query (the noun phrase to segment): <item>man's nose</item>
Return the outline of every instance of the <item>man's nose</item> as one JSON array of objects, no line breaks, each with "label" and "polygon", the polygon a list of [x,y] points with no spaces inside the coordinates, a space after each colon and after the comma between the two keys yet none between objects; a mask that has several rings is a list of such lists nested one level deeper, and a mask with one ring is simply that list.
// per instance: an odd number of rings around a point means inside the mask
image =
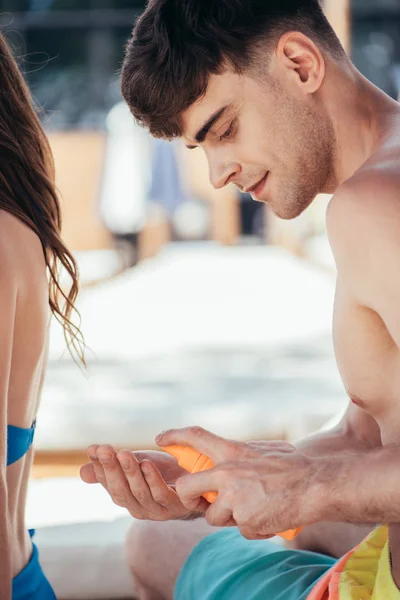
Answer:
[{"label": "man's nose", "polygon": [[211,183],[215,189],[220,189],[224,187],[233,181],[240,171],[240,166],[236,163],[232,163],[234,162],[224,165],[214,165],[210,164],[209,173],[209,178]]}]

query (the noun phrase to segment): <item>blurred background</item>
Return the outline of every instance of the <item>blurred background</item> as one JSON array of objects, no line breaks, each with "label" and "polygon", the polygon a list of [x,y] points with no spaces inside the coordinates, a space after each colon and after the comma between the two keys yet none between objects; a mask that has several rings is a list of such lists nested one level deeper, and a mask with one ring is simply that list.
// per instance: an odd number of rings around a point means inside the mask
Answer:
[{"label": "blurred background", "polygon": [[[79,260],[83,289],[78,303],[87,344],[88,371],[81,370],[67,354],[59,325],[52,324],[50,363],[38,422],[36,453],[28,516],[32,525],[49,527],[42,543],[45,559],[61,597],[111,597],[116,587],[102,580],[99,564],[85,569],[100,586],[95,595],[89,584],[81,581],[77,589],[56,570],[61,561],[54,549],[62,538],[76,560],[84,560],[75,547],[99,548],[106,538],[114,556],[113,537],[123,531],[114,522],[112,533],[83,527],[83,523],[108,520],[127,514],[112,505],[103,491],[83,485],[77,479],[78,466],[86,461],[85,448],[95,442],[133,449],[153,447],[155,435],[162,429],[197,424],[234,439],[292,439],[308,433],[342,411],[347,402],[334,362],[331,338],[331,318],[336,274],[325,233],[325,210],[330,197],[321,196],[297,221],[280,222],[269,211],[232,187],[216,192],[208,182],[207,166],[201,152],[190,153],[177,142],[154,141],[136,125],[121,100],[118,77],[125,44],[145,2],[138,0],[0,0],[0,23],[29,84],[53,149],[64,215],[64,239]],[[365,75],[394,98],[400,98],[400,0],[324,0],[325,11],[355,63]],[[80,522],[79,535],[59,526]]]}]

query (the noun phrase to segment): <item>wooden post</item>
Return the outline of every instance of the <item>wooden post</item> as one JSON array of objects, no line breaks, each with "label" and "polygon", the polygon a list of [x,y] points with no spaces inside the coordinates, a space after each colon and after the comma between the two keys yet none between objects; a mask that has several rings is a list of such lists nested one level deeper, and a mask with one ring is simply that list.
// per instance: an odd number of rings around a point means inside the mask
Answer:
[{"label": "wooden post", "polygon": [[102,133],[93,131],[69,131],[67,132],[53,132],[48,134],[55,161],[56,171],[56,183],[61,195],[63,215],[63,237],[68,247],[75,251],[103,249],[112,248],[112,238],[100,218],[98,210],[98,201],[101,184],[101,179],[105,156],[106,138]]},{"label": "wooden post", "polygon": [[323,4],[325,13],[346,51],[349,54],[351,50],[351,0],[324,0]]}]

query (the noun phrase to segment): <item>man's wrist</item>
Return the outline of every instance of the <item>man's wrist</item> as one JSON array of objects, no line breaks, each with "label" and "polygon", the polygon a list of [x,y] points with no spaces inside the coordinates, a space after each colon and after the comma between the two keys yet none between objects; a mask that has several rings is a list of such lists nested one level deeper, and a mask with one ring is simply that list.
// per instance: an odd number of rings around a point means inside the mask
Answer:
[{"label": "man's wrist", "polygon": [[[309,496],[312,500],[310,510],[312,522],[323,521],[373,524],[387,522],[400,522],[400,512],[395,497],[400,495],[398,489],[398,463],[400,456],[400,448],[387,448],[339,453],[337,455],[312,459],[312,473],[309,486]],[[397,482],[392,478],[395,470]]]},{"label": "man's wrist", "polygon": [[[344,521],[349,508],[345,499],[352,496],[353,483],[349,471],[349,464],[354,458],[350,452],[343,452],[340,456],[336,455],[331,457],[327,456],[311,458],[311,473],[309,481],[309,489],[304,499],[306,504],[305,509],[306,516],[309,524],[328,521]],[[359,520],[355,518],[355,523]]]},{"label": "man's wrist", "polygon": [[186,521],[190,521],[197,520],[203,518],[204,518],[204,513],[192,512],[191,512],[181,518],[180,520]]}]

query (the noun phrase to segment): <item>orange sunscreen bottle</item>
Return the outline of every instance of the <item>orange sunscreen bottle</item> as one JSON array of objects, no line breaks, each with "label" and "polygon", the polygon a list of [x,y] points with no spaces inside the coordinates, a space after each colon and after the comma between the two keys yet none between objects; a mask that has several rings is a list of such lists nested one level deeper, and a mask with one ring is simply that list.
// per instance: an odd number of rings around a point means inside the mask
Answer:
[{"label": "orange sunscreen bottle", "polygon": [[[191,473],[196,473],[213,468],[214,464],[210,458],[203,454],[188,446],[182,446],[175,445],[171,446],[163,447],[163,450],[173,456],[178,462],[179,466]],[[303,528],[298,528],[296,529],[277,534],[278,535],[283,538],[290,541],[295,539]],[[203,494],[203,496],[209,503],[213,503],[217,497],[217,492],[208,492]]]}]

